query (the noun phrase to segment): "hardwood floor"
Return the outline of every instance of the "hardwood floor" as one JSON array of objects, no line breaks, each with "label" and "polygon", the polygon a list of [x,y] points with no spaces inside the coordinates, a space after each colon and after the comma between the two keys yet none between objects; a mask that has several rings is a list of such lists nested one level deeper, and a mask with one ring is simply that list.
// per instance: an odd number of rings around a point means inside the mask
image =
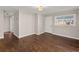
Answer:
[{"label": "hardwood floor", "polygon": [[5,40],[0,40],[0,51],[5,52],[6,51],[7,52],[11,52],[9,51],[14,52],[75,52],[79,51],[79,40],[72,39],[68,38],[55,35],[48,33],[44,33],[40,35],[39,36],[34,34],[35,35],[31,35],[26,37],[21,38],[18,40],[10,41],[12,42],[8,43],[8,45],[5,44]]}]

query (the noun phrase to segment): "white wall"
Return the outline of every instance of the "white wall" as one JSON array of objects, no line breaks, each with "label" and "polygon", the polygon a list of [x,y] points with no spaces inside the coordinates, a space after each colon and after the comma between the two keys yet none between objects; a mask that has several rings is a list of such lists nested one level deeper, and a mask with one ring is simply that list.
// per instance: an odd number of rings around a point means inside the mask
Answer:
[{"label": "white wall", "polygon": [[[3,19],[4,17],[4,32],[10,31],[14,33],[18,38],[19,34],[19,15],[18,11],[14,11],[12,12],[6,11],[7,13],[3,13],[4,15]],[[6,14],[8,13],[8,15]]]},{"label": "white wall", "polygon": [[38,24],[38,30],[37,28],[38,32],[37,35],[38,33],[38,35],[42,33],[44,33],[44,16],[41,14],[37,14],[37,21],[38,19],[37,24],[38,22],[37,26]]},{"label": "white wall", "polygon": [[36,14],[25,11],[23,9],[19,9],[19,37],[22,37],[34,34],[37,34],[38,35],[44,32],[44,16],[41,14]]},{"label": "white wall", "polygon": [[16,12],[14,16],[10,17],[9,17],[4,14],[4,10],[0,9],[0,38],[4,38],[4,32],[9,31],[15,32],[13,33],[17,36],[19,36],[19,22],[18,15],[16,15]]},{"label": "white wall", "polygon": [[[67,37],[72,38],[79,39],[79,10],[75,11],[69,10],[67,11],[63,11],[59,12],[46,16],[45,21],[45,25],[46,29],[45,30],[46,32],[50,32],[50,33],[58,35]],[[76,22],[76,26],[62,27],[64,26],[55,26],[54,23],[54,16],[63,15],[69,14],[73,14],[76,13],[77,17]],[[52,22],[52,23],[51,24],[51,22]]]},{"label": "white wall", "polygon": [[4,32],[10,31],[10,20],[9,16],[5,16],[4,14]]},{"label": "white wall", "polygon": [[[40,34],[44,32],[48,32],[54,34],[63,36],[75,38],[79,38],[79,11],[71,11],[73,10],[63,11],[59,12],[51,14],[52,15],[45,16],[41,14],[33,14],[20,9],[19,8],[19,13],[16,13],[14,18],[14,22],[15,24],[11,26],[14,26],[12,31],[14,31],[17,36],[22,37],[34,34]],[[67,27],[55,26],[54,23],[54,16],[61,15],[69,14],[73,14],[76,13],[77,15],[77,17],[76,26],[72,27]],[[0,25],[1,23],[0,28],[0,38],[2,38],[5,30],[4,29],[5,23],[4,22],[3,11],[0,11]]]},{"label": "white wall", "polygon": [[52,16],[48,16],[46,17],[45,17],[44,21],[45,19],[45,32],[53,33],[52,32],[53,28],[52,27],[53,24],[52,21],[53,23]]},{"label": "white wall", "polygon": [[19,11],[16,11],[15,15],[14,13],[14,20],[13,18],[14,23],[13,24],[13,31],[16,36],[19,37]]},{"label": "white wall", "polygon": [[[4,16],[3,10],[2,11],[0,11],[0,21],[1,23],[0,23],[1,25],[0,25],[0,37],[3,38],[4,35],[4,32],[9,31],[9,30],[15,33],[14,33],[16,36],[19,36],[19,37],[24,37],[24,36],[32,35],[32,34],[38,34],[38,35],[44,32],[44,16],[42,14],[34,14],[34,13],[31,13],[23,10],[25,10],[19,9],[19,11],[17,11],[16,13],[14,12],[14,15],[9,18],[8,18]],[[11,24],[9,25],[9,23]],[[9,19],[11,19],[9,20]],[[12,13],[13,13],[13,12]],[[10,21],[10,22],[9,22]]]},{"label": "white wall", "polygon": [[4,21],[3,16],[3,12],[4,11],[0,10],[0,38],[3,38],[4,36]]},{"label": "white wall", "polygon": [[34,26],[35,16],[36,15],[28,13],[22,10],[19,10],[19,37],[22,37],[30,35],[35,34],[34,30]]}]

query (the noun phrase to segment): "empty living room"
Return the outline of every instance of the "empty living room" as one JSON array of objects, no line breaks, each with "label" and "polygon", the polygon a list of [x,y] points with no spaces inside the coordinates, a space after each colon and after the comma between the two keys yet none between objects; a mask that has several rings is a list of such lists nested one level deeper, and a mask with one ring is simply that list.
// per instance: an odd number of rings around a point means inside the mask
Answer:
[{"label": "empty living room", "polygon": [[78,52],[79,50],[79,7],[77,6],[0,6],[0,52]]}]

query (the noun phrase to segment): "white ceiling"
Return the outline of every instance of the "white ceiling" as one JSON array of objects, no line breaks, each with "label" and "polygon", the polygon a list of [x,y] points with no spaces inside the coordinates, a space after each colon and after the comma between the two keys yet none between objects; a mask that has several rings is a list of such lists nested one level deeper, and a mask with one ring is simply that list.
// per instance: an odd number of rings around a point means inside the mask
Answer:
[{"label": "white ceiling", "polygon": [[3,9],[11,11],[18,10],[19,8],[25,11],[25,12],[36,13],[40,13],[47,14],[57,12],[65,10],[67,10],[79,8],[78,6],[45,6],[43,11],[41,12],[39,12],[35,6],[0,6],[1,9]]}]

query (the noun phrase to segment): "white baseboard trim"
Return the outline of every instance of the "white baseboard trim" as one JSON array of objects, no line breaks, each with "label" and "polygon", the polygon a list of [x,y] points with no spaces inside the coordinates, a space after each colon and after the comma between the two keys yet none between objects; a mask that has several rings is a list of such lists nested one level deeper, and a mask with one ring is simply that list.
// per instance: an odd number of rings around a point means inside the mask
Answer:
[{"label": "white baseboard trim", "polygon": [[20,38],[31,35],[36,34],[34,33],[30,33],[32,34],[28,34],[20,36],[18,37]]},{"label": "white baseboard trim", "polygon": [[54,33],[50,33],[52,34],[65,37],[75,39],[79,40],[79,38],[69,36],[58,34]]},{"label": "white baseboard trim", "polygon": [[0,37],[0,39],[3,39],[5,37]]},{"label": "white baseboard trim", "polygon": [[46,32],[42,32],[40,33],[35,33],[36,35],[40,35]]},{"label": "white baseboard trim", "polygon": [[[72,36],[63,35],[54,33],[50,33],[52,34],[65,37],[75,39],[79,40],[79,38],[75,37],[70,37]],[[38,34],[34,33],[28,34],[20,36],[18,37],[20,38],[31,35],[35,34],[38,35],[45,33],[46,32],[41,32],[43,33],[38,33],[40,34],[36,33]]]},{"label": "white baseboard trim", "polygon": [[19,37],[19,36],[14,33],[15,36],[18,37]]}]

